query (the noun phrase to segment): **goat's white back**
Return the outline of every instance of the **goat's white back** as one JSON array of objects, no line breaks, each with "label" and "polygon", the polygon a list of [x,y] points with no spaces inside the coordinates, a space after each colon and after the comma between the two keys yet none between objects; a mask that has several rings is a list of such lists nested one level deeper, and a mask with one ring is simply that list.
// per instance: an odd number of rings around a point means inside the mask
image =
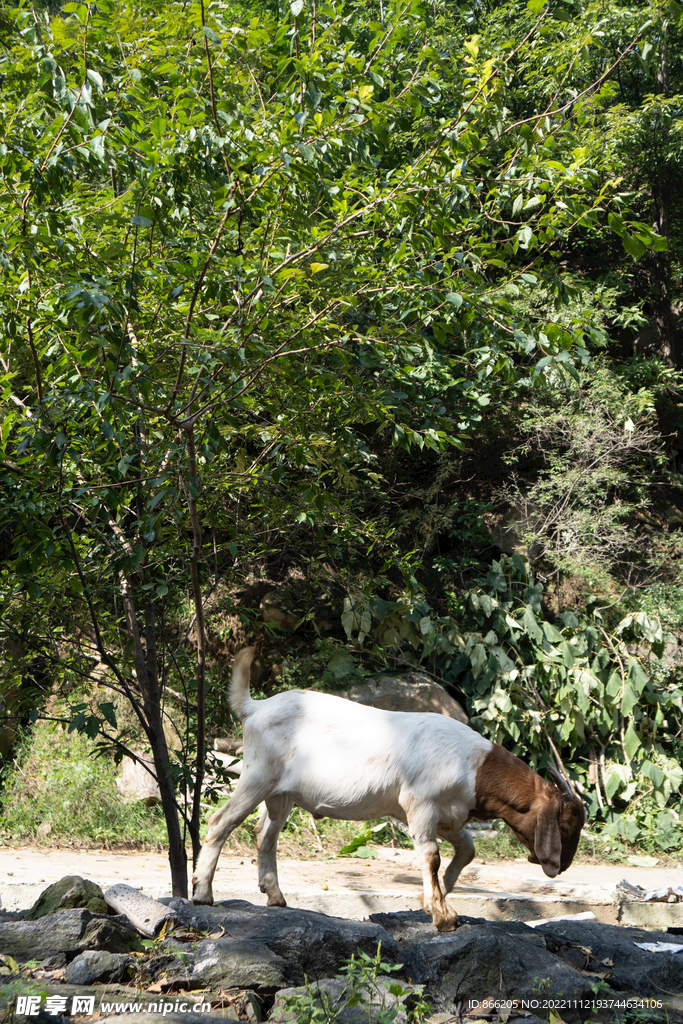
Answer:
[{"label": "goat's white back", "polygon": [[294,690],[260,701],[249,701],[244,708],[244,771],[267,782],[272,795],[289,794],[295,803],[317,816],[354,820],[391,815],[406,821],[405,800],[439,805],[439,818],[461,829],[475,801],[476,772],[493,745],[465,725],[439,714],[393,712],[360,705],[342,698],[318,692]]}]

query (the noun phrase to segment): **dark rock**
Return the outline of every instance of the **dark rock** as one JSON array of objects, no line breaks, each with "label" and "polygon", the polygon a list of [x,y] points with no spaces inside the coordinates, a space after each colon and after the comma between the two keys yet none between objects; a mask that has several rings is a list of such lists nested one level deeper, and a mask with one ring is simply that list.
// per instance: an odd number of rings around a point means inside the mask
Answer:
[{"label": "dark rock", "polygon": [[608,974],[606,980],[612,989],[644,997],[649,996],[661,999],[662,993],[678,995],[683,994],[683,960],[681,954],[647,952],[637,947],[636,942],[672,942],[672,936],[666,932],[650,932],[640,928],[608,925],[595,922],[557,921],[541,926],[535,930],[543,932],[548,950],[561,960],[581,970]]},{"label": "dark rock", "polygon": [[[510,1020],[523,999],[528,1012],[544,1016],[543,1000],[562,1000],[561,1020],[569,1024],[591,1019],[595,985],[601,981],[610,988],[606,998],[664,998],[665,1008],[648,1019],[683,1024],[670,997],[683,993],[683,959],[680,955],[645,952],[634,945],[638,941],[671,941],[671,934],[583,921],[555,921],[534,929],[522,923],[463,918],[457,931],[440,935],[423,912],[377,914],[367,921],[351,921],[303,910],[257,906],[236,899],[210,907],[196,907],[186,900],[171,897],[160,901],[175,910],[180,926],[153,955],[137,962],[136,989],[119,985],[133,961],[125,954],[140,941],[122,918],[92,915],[86,908],[62,910],[36,921],[11,920],[0,912],[0,950],[21,959],[44,957],[44,971],[72,960],[65,969],[65,984],[48,985],[37,976],[35,991],[67,996],[91,993],[113,1005],[139,1001],[145,1024],[156,1020],[186,1024],[222,1019],[259,1021],[276,999],[270,1020],[282,1023],[298,1019],[285,1005],[289,997],[321,1018],[328,1006],[338,1024],[373,1023],[396,1011],[396,1021],[401,1024],[420,999],[434,1007],[427,1019],[443,1024],[474,1007],[485,999],[518,1001]],[[366,964],[346,975],[347,962],[361,951],[399,968],[373,980]],[[205,1016],[200,1004],[222,1001]],[[155,993],[143,991],[152,980]],[[107,984],[106,994],[92,985]],[[526,1017],[530,1024],[538,1024],[538,1017]],[[202,987],[205,993],[182,991]],[[404,990],[391,992],[396,983]]]},{"label": "dark rock", "polygon": [[[424,940],[434,938],[436,933],[431,917],[422,910],[385,913],[376,913],[369,916],[368,920],[381,926],[392,935],[399,944],[420,942]],[[486,923],[484,918],[473,918],[460,916],[460,924],[482,924]],[[526,924],[521,926],[527,928]]]},{"label": "dark rock", "polygon": [[73,984],[90,985],[96,982],[117,982],[126,980],[131,959],[126,953],[113,953],[103,950],[87,950],[76,957],[71,963],[66,966],[64,976],[66,982]]},{"label": "dark rock", "polygon": [[137,933],[121,918],[96,915],[84,908],[64,909],[37,921],[17,920],[6,921],[0,918],[0,953],[9,954],[20,961],[30,958],[45,958],[63,952],[68,958],[87,949],[103,949],[118,953],[126,953],[136,949],[141,952],[144,948]]},{"label": "dark rock", "polygon": [[41,894],[25,916],[26,920],[32,921],[53,914],[62,909],[85,908],[94,914],[108,914],[108,908],[102,891],[99,885],[87,879],[77,876],[65,876],[57,882],[46,888]]},{"label": "dark rock", "polygon": [[[224,931],[220,938],[204,941],[194,954],[195,968],[199,963],[200,950],[207,958],[226,963],[233,948],[236,959],[243,960],[243,950],[264,947],[268,948],[267,970],[273,979],[278,971],[282,980],[271,983],[261,982],[262,987],[303,984],[306,977],[320,978],[333,976],[341,971],[345,962],[360,950],[374,956],[381,942],[382,959],[395,963],[400,959],[399,948],[394,938],[383,928],[373,922],[363,922],[337,918],[305,910],[257,906],[238,900],[221,902],[213,907],[195,906],[183,900],[168,898],[160,901],[176,910],[180,926],[210,933]],[[234,981],[230,984],[251,988],[256,987],[250,980]],[[206,971],[215,970],[207,965]]]},{"label": "dark rock", "polygon": [[113,953],[125,953],[145,950],[139,935],[131,926],[125,917],[105,918],[97,916],[87,923],[86,929],[82,941],[82,949],[96,949],[107,950]]},{"label": "dark rock", "polygon": [[[439,935],[402,950],[406,966],[410,963],[411,979],[425,984],[425,997],[437,1009],[453,1009],[459,1004],[479,1001],[485,998],[532,1000],[542,993],[547,996],[575,1000],[592,999],[591,978],[585,976],[546,950],[544,937],[527,926],[511,935],[488,924],[476,925],[463,924],[454,933]],[[569,1022],[579,1017],[570,1014],[565,1018]]]},{"label": "dark rock", "polygon": [[38,965],[38,969],[47,970],[57,970],[65,967],[67,962],[66,954],[61,952],[44,958]]}]

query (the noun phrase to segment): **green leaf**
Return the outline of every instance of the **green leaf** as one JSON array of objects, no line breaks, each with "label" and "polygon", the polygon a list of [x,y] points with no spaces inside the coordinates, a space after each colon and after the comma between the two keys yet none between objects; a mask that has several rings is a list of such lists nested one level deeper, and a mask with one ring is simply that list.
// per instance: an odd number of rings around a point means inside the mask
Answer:
[{"label": "green leaf", "polygon": [[633,722],[631,720],[625,732],[624,741],[624,749],[630,760],[633,760],[641,746],[641,742],[636,732]]},{"label": "green leaf", "polygon": [[317,110],[318,107],[322,99],[322,93],[314,81],[310,80],[304,93],[304,97],[308,104],[313,110]]},{"label": "green leaf", "polygon": [[573,646],[566,641],[562,641],[559,646],[559,649],[562,655],[563,663],[566,668],[572,668],[575,662],[575,655]]},{"label": "green leaf", "polygon": [[538,644],[542,643],[543,639],[543,632],[538,622],[530,605],[526,605],[525,608],[522,621],[525,628],[530,637]]},{"label": "green leaf", "polygon": [[625,716],[630,715],[633,709],[638,703],[638,697],[629,680],[625,685],[620,707],[621,713]]},{"label": "green leaf", "polygon": [[637,260],[645,253],[646,247],[640,239],[635,236],[630,235],[628,232],[624,232],[621,236],[623,245],[627,253]]},{"label": "green leaf", "polygon": [[204,25],[203,28],[203,33],[206,38],[211,42],[216,45],[221,45],[222,41],[220,36],[213,29],[208,26]]},{"label": "green leaf", "polygon": [[117,728],[117,723],[115,705],[111,702],[103,702],[98,704],[98,707],[107,722],[115,729]]},{"label": "green leaf", "polygon": [[628,664],[628,679],[635,693],[640,695],[649,681],[649,677],[642,667],[637,658],[630,656]]},{"label": "green leaf", "polygon": [[362,848],[365,848],[371,837],[369,830],[366,829],[338,851],[337,856],[347,856]]},{"label": "green leaf", "polygon": [[[156,507],[169,493],[169,488],[164,488],[166,489],[161,490],[156,494],[148,501],[147,506],[148,511],[153,511]],[[193,496],[197,496],[195,493]]]},{"label": "green leaf", "polygon": [[555,644],[562,642],[563,638],[562,634],[550,623],[544,620],[542,627],[545,637],[550,643]]}]

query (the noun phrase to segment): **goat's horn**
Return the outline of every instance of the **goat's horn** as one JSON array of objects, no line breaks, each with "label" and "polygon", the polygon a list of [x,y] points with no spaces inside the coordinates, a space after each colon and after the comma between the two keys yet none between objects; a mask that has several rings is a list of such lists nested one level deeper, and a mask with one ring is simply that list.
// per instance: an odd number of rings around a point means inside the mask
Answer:
[{"label": "goat's horn", "polygon": [[573,800],[576,799],[575,793],[567,781],[556,769],[551,766],[548,766],[548,771],[551,776],[558,787],[565,792],[567,796]]}]

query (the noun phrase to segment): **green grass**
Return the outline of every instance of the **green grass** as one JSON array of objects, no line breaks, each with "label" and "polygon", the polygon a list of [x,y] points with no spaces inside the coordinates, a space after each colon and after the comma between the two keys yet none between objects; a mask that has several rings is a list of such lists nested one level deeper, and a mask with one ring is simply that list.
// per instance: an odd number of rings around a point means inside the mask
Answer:
[{"label": "green grass", "polygon": [[54,844],[70,842],[86,846],[144,845],[153,847],[166,845],[166,833],[161,808],[123,802],[113,780],[120,771],[109,758],[94,758],[95,744],[84,737],[63,731],[61,727],[39,722],[24,739],[15,757],[16,768],[5,777],[5,784],[0,796],[0,835],[6,842]]}]

